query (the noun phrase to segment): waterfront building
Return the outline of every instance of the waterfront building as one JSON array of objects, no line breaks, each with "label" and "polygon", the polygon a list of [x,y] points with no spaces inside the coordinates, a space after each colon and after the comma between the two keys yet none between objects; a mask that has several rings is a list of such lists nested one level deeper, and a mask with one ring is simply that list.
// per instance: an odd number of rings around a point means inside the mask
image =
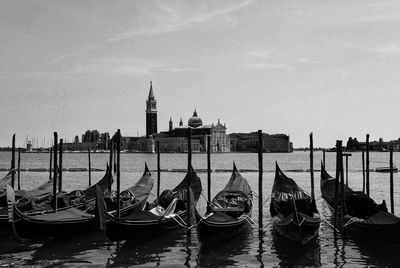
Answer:
[{"label": "waterfront building", "polygon": [[212,123],[211,125],[203,125],[203,121],[198,115],[196,110],[195,110],[192,117],[188,121],[188,125],[183,125],[182,119],[180,119],[179,126],[173,129],[173,123],[171,118],[170,118],[168,131],[161,132],[155,135],[154,139],[160,142],[160,151],[165,152],[187,152],[187,137],[188,129],[190,126],[191,130],[192,148],[193,152],[201,152],[207,150],[207,136],[210,135],[210,147],[212,152],[230,152],[230,146],[229,139],[226,133],[226,125],[221,125],[219,118],[217,124]]},{"label": "waterfront building", "polygon": [[[257,152],[258,148],[259,140],[257,132],[253,132],[249,133],[233,133],[229,134],[231,149],[231,151],[236,152]],[[272,135],[265,133],[262,134],[263,140],[263,152],[293,152],[293,145],[290,141],[290,136],[283,134],[274,134]]]}]

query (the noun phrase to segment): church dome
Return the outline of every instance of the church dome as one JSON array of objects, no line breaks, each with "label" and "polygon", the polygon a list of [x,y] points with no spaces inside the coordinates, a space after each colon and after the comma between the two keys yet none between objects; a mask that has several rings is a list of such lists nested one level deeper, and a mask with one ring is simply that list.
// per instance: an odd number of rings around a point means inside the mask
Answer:
[{"label": "church dome", "polygon": [[201,118],[198,117],[197,114],[196,110],[195,110],[192,117],[189,119],[188,124],[190,127],[194,127],[195,128],[203,125]]}]

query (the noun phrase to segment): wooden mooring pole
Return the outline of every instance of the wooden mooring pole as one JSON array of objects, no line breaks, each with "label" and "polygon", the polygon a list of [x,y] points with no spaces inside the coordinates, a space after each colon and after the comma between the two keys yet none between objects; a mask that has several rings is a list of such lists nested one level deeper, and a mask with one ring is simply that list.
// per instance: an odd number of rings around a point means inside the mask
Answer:
[{"label": "wooden mooring pole", "polygon": [[21,149],[19,146],[18,153],[17,168],[17,176],[18,186],[18,190],[22,189],[21,188],[20,179],[20,172],[21,156]]},{"label": "wooden mooring pole", "polygon": [[313,160],[313,150],[314,152],[313,145],[313,134],[312,131],[309,135],[310,139],[310,170],[311,188],[311,197],[314,201],[315,200],[314,183],[314,172],[313,165],[314,167]]},{"label": "wooden mooring pole", "polygon": [[343,225],[344,221],[344,215],[346,215],[345,196],[345,189],[344,184],[345,186],[344,177],[343,156],[344,155],[343,153],[342,142],[341,142],[339,147],[340,151],[340,175],[340,213],[341,217],[340,218],[341,222],[341,226]]},{"label": "wooden mooring pole", "polygon": [[323,152],[323,163],[324,167],[326,167],[325,158],[326,156],[325,155],[326,151],[324,149]]},{"label": "wooden mooring pole", "polygon": [[53,147],[50,147],[50,156],[49,171],[49,181],[51,180],[52,172],[52,167],[53,163],[52,161],[53,151]]},{"label": "wooden mooring pole", "polygon": [[89,182],[89,186],[91,186],[91,149],[89,144],[88,149],[88,168]]},{"label": "wooden mooring pole", "polygon": [[369,140],[369,134],[366,134],[366,193],[369,198],[370,194],[370,189],[369,172]]},{"label": "wooden mooring pole", "polygon": [[53,194],[54,208],[54,212],[57,212],[57,190],[57,179],[58,175],[57,160],[57,149],[58,137],[57,132],[54,132],[54,137],[53,162]]},{"label": "wooden mooring pole", "polygon": [[12,151],[11,168],[11,177],[12,175],[11,184],[12,188],[14,188],[15,184],[15,172],[16,174],[15,167],[15,133],[12,138]]},{"label": "wooden mooring pole", "polygon": [[59,150],[59,170],[58,187],[58,192],[61,193],[62,191],[62,169],[63,153],[63,139],[60,139]]},{"label": "wooden mooring pole", "polygon": [[160,142],[158,141],[156,141],[157,158],[157,197],[161,196],[160,195],[160,182],[161,176],[160,159]]},{"label": "wooden mooring pole", "polygon": [[362,150],[362,173],[363,179],[362,192],[365,193],[366,191],[365,187],[366,185],[365,170],[365,152],[366,151]]},{"label": "wooden mooring pole", "polygon": [[211,137],[209,134],[207,137],[207,192],[208,204],[212,203],[211,202]]},{"label": "wooden mooring pole", "polygon": [[[187,135],[188,145],[188,172],[187,191],[187,227],[190,228],[191,224],[191,213],[190,190],[191,179],[192,165],[192,153],[191,134],[191,127],[188,127]],[[190,229],[188,229],[188,234],[190,233]]]},{"label": "wooden mooring pole", "polygon": [[390,148],[390,191],[391,209],[391,213],[394,214],[394,193],[393,176],[393,148]]},{"label": "wooden mooring pole", "polygon": [[117,183],[117,217],[120,218],[120,152],[121,148],[120,141],[121,143],[120,135],[121,137],[120,130],[119,128],[117,131],[117,144],[116,161],[116,165]]},{"label": "wooden mooring pole", "polygon": [[339,189],[340,163],[340,158],[341,150],[339,150],[339,147],[341,147],[341,141],[337,140],[336,143],[336,167],[335,186],[335,199],[334,214],[335,212],[334,219],[334,226],[336,229],[337,225],[338,216],[339,198]]},{"label": "wooden mooring pole", "polygon": [[[114,140],[112,139],[110,139],[109,144],[110,155],[109,156],[109,169],[110,169],[109,171],[112,176],[113,172],[112,174],[113,168],[113,158],[114,144]],[[109,179],[108,189],[111,193],[112,187],[112,183]]]},{"label": "wooden mooring pole", "polygon": [[258,183],[259,189],[258,193],[259,197],[258,196],[259,204],[259,230],[261,231],[263,228],[263,178],[263,141],[262,130],[258,130],[258,162],[259,176]]}]

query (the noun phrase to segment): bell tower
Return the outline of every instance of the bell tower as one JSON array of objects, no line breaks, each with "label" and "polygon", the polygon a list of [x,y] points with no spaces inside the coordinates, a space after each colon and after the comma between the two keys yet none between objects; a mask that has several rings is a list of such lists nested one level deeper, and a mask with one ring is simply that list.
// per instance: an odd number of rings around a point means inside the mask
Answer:
[{"label": "bell tower", "polygon": [[146,135],[147,139],[150,135],[157,133],[157,107],[156,109],[157,102],[154,96],[153,88],[152,85],[152,81],[150,81],[150,88],[148,98],[146,101]]}]

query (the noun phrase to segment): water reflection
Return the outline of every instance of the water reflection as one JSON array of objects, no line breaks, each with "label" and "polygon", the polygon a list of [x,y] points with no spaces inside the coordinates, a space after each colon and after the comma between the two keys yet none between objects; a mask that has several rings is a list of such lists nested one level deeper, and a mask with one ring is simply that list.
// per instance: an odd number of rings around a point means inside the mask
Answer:
[{"label": "water reflection", "polygon": [[197,264],[202,267],[215,267],[234,266],[239,264],[242,256],[244,256],[247,260],[250,249],[249,245],[251,240],[253,239],[253,230],[250,228],[246,228],[244,231],[233,237],[228,240],[223,240],[217,243],[211,244],[201,245],[197,260]]},{"label": "water reflection", "polygon": [[106,238],[102,232],[96,232],[83,235],[70,237],[68,238],[57,238],[45,240],[43,241],[43,245],[33,252],[30,259],[27,264],[30,265],[36,265],[45,266],[49,265],[82,264],[100,264],[104,263],[104,257],[99,254],[90,254],[94,251],[104,248],[106,249],[110,247],[111,243]]},{"label": "water reflection", "polygon": [[[178,263],[185,264],[189,262],[188,257],[191,251],[186,252],[188,247],[187,240],[187,234],[185,230],[176,230],[153,238],[130,240],[117,244],[116,250],[107,263],[112,267],[117,267],[129,265],[143,265],[141,264],[157,265],[169,263]],[[184,252],[181,251],[182,248],[186,248]]]},{"label": "water reflection", "polygon": [[280,261],[278,265],[286,267],[299,266],[304,266],[315,267],[322,266],[321,259],[321,250],[320,241],[318,237],[312,240],[306,245],[301,245],[293,242],[281,236],[272,228],[271,230],[272,242],[272,252],[277,254]]}]

